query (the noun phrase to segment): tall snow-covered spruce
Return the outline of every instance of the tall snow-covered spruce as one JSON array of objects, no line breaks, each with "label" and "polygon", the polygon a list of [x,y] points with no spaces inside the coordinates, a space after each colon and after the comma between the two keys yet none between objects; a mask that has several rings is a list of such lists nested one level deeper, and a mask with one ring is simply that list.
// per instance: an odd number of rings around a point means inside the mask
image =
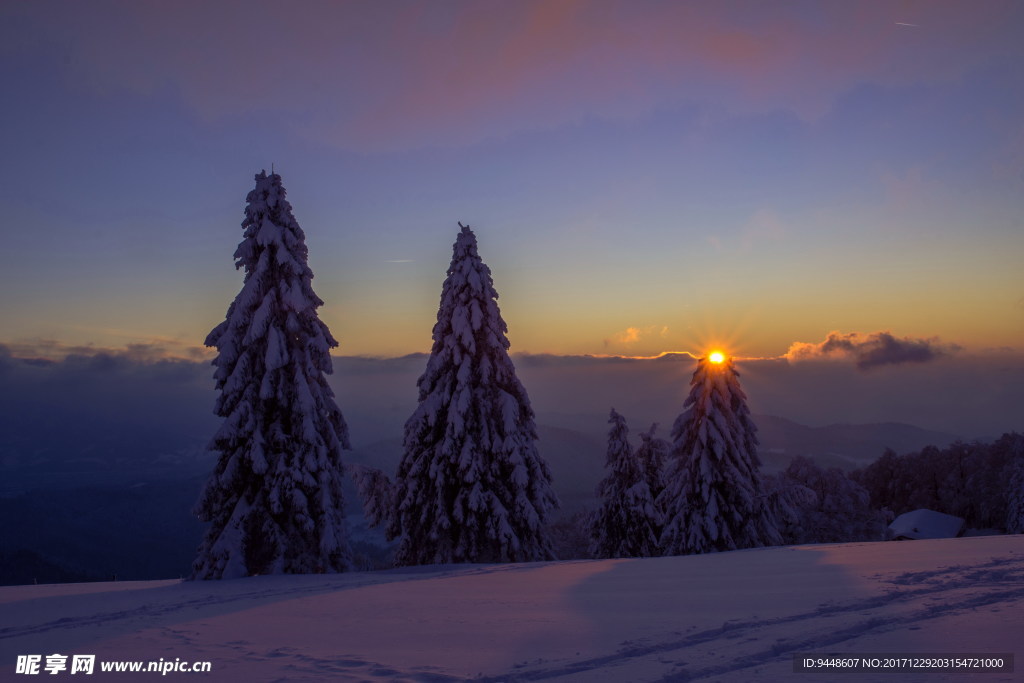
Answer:
[{"label": "tall snow-covered spruce", "polygon": [[691,391],[672,430],[673,445],[665,489],[658,500],[666,518],[661,540],[666,555],[712,552],[780,544],[781,540],[773,515],[767,504],[758,470],[760,463],[756,453],[756,429],[746,404],[746,397],[739,385],[739,376],[730,359],[716,353],[700,359],[691,381]]},{"label": "tall snow-covered spruce", "polygon": [[636,452],[636,456],[639,460],[646,474],[648,486],[650,490],[652,498],[656,500],[665,487],[665,472],[666,460],[671,449],[671,444],[655,435],[659,424],[655,423],[650,426],[647,432],[640,432],[641,444]]},{"label": "tall snow-covered spruce", "polygon": [[420,403],[405,425],[404,452],[390,496],[394,508],[388,522],[388,537],[400,539],[395,558],[396,565],[472,562],[510,562],[552,559],[551,545],[544,531],[544,519],[557,505],[547,465],[537,452],[533,409],[508,354],[507,327],[500,314],[490,271],[480,258],[474,233],[460,222],[433,332],[433,346],[425,371],[418,381]]},{"label": "tall snow-covered spruce", "polygon": [[347,426],[324,376],[333,370],[329,350],[338,345],[315,311],[323,303],[313,291],[304,234],[294,218],[278,174],[256,174],[256,188],[247,195],[242,241],[234,254],[236,268],[245,268],[242,289],[228,308],[226,319],[208,335],[205,344],[217,348],[214,379],[219,393],[214,412],[225,420],[209,445],[220,457],[195,509],[200,519],[211,523],[193,566],[194,579],[231,578],[257,574],[339,572],[351,567],[343,507],[341,450],[349,447]]},{"label": "tall snow-covered spruce", "polygon": [[1004,471],[1006,486],[1005,496],[1007,505],[1005,527],[1007,534],[1024,534],[1024,435],[1016,433],[1006,433],[996,442],[995,447],[1004,452],[1007,462]]},{"label": "tall snow-covered spruce", "polygon": [[[646,468],[647,461],[632,450],[628,440],[628,429],[625,419],[612,408],[608,422],[612,425],[609,431],[606,462],[608,473],[598,486],[597,495],[603,501],[591,520],[591,553],[596,558],[647,557],[659,555],[658,534],[659,522],[649,484],[651,478]],[[645,439],[645,445],[653,446],[649,441]]]}]

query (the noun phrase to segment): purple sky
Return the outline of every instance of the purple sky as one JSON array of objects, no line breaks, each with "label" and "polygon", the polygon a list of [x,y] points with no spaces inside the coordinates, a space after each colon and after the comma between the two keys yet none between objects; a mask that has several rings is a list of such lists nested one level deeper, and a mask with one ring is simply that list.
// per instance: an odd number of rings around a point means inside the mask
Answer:
[{"label": "purple sky", "polygon": [[231,263],[253,174],[274,163],[305,232],[323,317],[347,355],[391,356],[426,350],[458,220],[472,225],[495,281],[514,352],[651,356],[676,350],[701,354],[712,343],[745,357],[833,358],[877,373],[910,363],[938,365],[950,358],[1019,358],[1024,328],[1024,5],[1018,2],[671,2],[637,1],[458,2],[42,2],[0,5],[3,165],[0,186],[0,342],[16,355],[60,357],[70,350],[148,345],[153,353],[190,357],[223,315],[242,282]]}]

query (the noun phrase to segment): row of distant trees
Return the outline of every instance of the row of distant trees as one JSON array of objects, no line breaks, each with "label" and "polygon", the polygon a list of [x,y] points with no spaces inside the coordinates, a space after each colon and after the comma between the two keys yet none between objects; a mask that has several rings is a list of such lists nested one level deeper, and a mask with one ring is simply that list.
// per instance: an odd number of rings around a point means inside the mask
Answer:
[{"label": "row of distant trees", "polygon": [[[608,439],[607,476],[596,489],[601,503],[594,512],[577,517],[576,522],[591,539],[585,554],[579,542],[570,551],[581,557],[639,557],[698,552],[699,548],[670,546],[665,540],[664,529],[671,513],[674,496],[665,484],[679,476],[674,472],[682,461],[679,444],[656,438],[654,426],[641,436],[641,443],[634,453],[629,441],[625,419],[613,409]],[[760,502],[771,529],[762,529],[755,537],[732,547],[869,540],[883,539],[886,518],[883,512],[871,509],[867,490],[838,468],[821,469],[809,458],[796,456],[786,470],[774,475],[759,475],[756,455],[749,459],[753,465],[744,477],[730,467],[720,469],[733,472],[734,480],[728,485],[736,489],[739,479],[760,480],[760,486],[749,490]],[[730,506],[719,503],[719,526],[729,527]],[[699,487],[707,477],[695,476],[690,479]],[[685,509],[692,517],[695,506]]]},{"label": "row of distant trees", "polygon": [[[1024,533],[1024,435],[1009,432],[993,443],[957,442],[942,450],[934,446],[899,456],[889,448],[872,464],[848,473],[836,467],[821,468],[810,457],[798,456],[780,473],[762,475],[762,492],[782,544],[796,544],[885,540],[888,524],[898,515],[923,507],[963,518],[968,528],[1009,533]],[[580,514],[570,523],[559,526],[564,549],[576,557],[639,557],[669,554],[671,549],[659,542],[666,517],[665,481],[673,467],[673,443],[654,437],[655,426],[643,434],[635,451],[630,443],[625,419],[612,409],[608,437],[607,476],[596,489],[601,502],[596,511]],[[589,536],[590,544],[580,543],[579,535]]]},{"label": "row of distant trees", "polygon": [[957,442],[944,449],[929,446],[917,452],[900,455],[889,449],[872,464],[851,474],[852,478],[863,486],[870,498],[870,506],[875,509],[890,510],[896,514],[920,508],[927,508],[964,518],[967,527],[978,529],[994,529],[1010,533],[1024,533],[1024,434],[1007,433],[993,443]]},{"label": "row of distant trees", "polygon": [[718,351],[699,360],[683,410],[673,425],[670,442],[656,437],[656,424],[641,436],[641,443],[635,453],[629,441],[625,417],[611,409],[606,463],[607,475],[596,489],[602,503],[588,521],[591,539],[590,554],[595,557],[629,557],[688,554],[782,544],[779,519],[759,471],[756,430],[739,383],[739,376],[730,359]]}]

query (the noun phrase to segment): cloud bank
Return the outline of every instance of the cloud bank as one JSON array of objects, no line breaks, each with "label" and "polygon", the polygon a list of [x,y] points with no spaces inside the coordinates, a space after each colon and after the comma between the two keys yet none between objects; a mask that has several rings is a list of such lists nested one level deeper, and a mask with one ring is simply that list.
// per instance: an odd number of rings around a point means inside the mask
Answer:
[{"label": "cloud bank", "polygon": [[167,360],[187,360],[196,361],[211,360],[216,353],[214,349],[188,344],[172,339],[162,339],[149,342],[128,344],[124,347],[109,347],[90,344],[69,344],[58,340],[38,338],[0,344],[0,357],[4,356],[32,360],[38,363],[48,363],[73,357],[84,358],[94,358],[103,356],[122,359],[144,364]]},{"label": "cloud bank", "polygon": [[909,363],[927,363],[953,354],[962,349],[954,344],[945,344],[936,338],[898,338],[887,331],[864,334],[854,332],[845,334],[833,330],[823,342],[815,343],[795,342],[784,355],[786,359],[794,362],[827,359],[849,359],[854,361],[858,369],[865,370],[888,365],[901,365]]}]

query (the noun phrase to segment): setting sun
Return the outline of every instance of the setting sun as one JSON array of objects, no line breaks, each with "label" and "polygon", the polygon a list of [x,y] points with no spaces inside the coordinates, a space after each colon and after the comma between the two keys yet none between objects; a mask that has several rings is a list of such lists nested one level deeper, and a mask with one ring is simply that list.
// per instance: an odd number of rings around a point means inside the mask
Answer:
[{"label": "setting sun", "polygon": [[713,351],[709,356],[710,362],[717,364],[724,362],[725,356],[722,352],[718,351]]}]

